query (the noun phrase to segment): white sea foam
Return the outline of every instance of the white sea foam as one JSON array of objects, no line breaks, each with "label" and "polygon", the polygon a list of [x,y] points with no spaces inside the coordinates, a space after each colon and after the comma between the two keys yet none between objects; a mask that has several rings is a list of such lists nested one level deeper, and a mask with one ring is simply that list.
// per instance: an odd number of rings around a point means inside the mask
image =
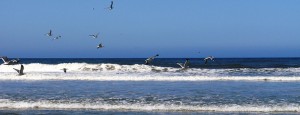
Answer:
[{"label": "white sea foam", "polygon": [[[185,71],[180,71],[180,68],[164,67],[152,66],[135,64],[135,65],[104,64],[97,64],[75,63],[49,64],[45,64],[33,63],[31,64],[24,64],[25,68],[24,72],[27,73],[23,76],[17,76],[15,70],[12,68],[19,68],[20,65],[0,65],[0,80],[78,80],[101,81],[300,81],[300,68],[267,68],[253,69],[249,68],[229,69],[210,69],[192,68]],[[63,73],[61,68],[68,68],[68,73]]]},{"label": "white sea foam", "polygon": [[198,106],[186,105],[152,104],[110,104],[98,102],[90,103],[85,102],[59,101],[61,102],[53,101],[42,100],[38,101],[13,101],[6,99],[0,99],[0,109],[47,109],[60,110],[64,109],[71,110],[82,109],[105,110],[127,110],[150,111],[205,111],[228,112],[300,112],[300,105],[296,104],[290,104],[268,105],[250,105],[252,104],[244,105],[238,105],[234,104],[224,105],[200,105]]},{"label": "white sea foam", "polygon": [[74,74],[54,73],[32,73],[21,76],[17,76],[16,74],[9,73],[11,74],[1,74],[0,76],[0,80],[33,80],[31,81],[40,80],[74,80],[95,81],[265,81],[273,82],[272,81],[278,82],[280,81],[289,82],[293,82],[300,81],[300,76],[295,77],[275,76],[277,77],[256,76],[255,77],[251,76],[155,76],[147,75],[143,76],[133,75],[108,75],[110,76],[105,75],[81,73],[79,74]]},{"label": "white sea foam", "polygon": [[[133,65],[129,65],[109,64],[97,64],[77,63],[72,63],[52,64],[47,64],[33,63],[31,64],[23,64],[25,68],[25,70],[23,71],[30,72],[57,72],[61,71],[62,68],[66,68],[70,71],[116,71],[138,72],[146,72],[154,70],[160,71],[166,71],[169,69],[178,70],[175,68],[161,67],[144,65],[138,64]],[[20,68],[20,65],[0,65],[0,72],[14,72],[13,68]]]},{"label": "white sea foam", "polygon": [[[23,64],[25,67],[25,71],[30,72],[57,72],[61,71],[62,68],[68,68],[68,70],[73,71],[114,71],[121,72],[119,71],[136,72],[175,72],[181,69],[178,67],[179,68],[167,67],[152,66],[140,64],[128,65],[111,64],[107,63],[97,64],[77,63],[70,63],[52,64],[48,64],[32,63],[30,64]],[[300,72],[300,68],[262,68],[258,69],[248,68],[226,69],[209,69],[195,68],[191,68],[187,70],[189,71],[187,72],[202,72],[206,73],[225,72],[254,72],[252,71],[259,72]],[[19,65],[0,65],[0,72],[16,72],[12,69],[14,68],[18,68],[21,66]]]}]

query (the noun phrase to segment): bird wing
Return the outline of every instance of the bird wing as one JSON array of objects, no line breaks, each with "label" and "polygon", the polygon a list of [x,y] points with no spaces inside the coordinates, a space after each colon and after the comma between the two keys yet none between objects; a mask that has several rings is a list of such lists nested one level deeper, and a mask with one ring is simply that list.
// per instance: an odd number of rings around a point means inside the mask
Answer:
[{"label": "bird wing", "polygon": [[114,9],[113,8],[113,1],[111,1],[111,3],[110,7],[107,8],[110,10]]},{"label": "bird wing", "polygon": [[157,55],[159,54],[155,55],[151,57],[147,58],[150,60],[151,59],[152,60],[158,56],[160,55]]},{"label": "bird wing", "polygon": [[8,62],[10,60],[5,56],[3,57],[2,58],[3,61]]},{"label": "bird wing", "polygon": [[5,63],[5,60],[2,58],[1,58],[4,63]]},{"label": "bird wing", "polygon": [[182,67],[180,68],[184,68],[184,65],[181,63],[176,63],[180,66]]},{"label": "bird wing", "polygon": [[212,60],[215,58],[213,56],[209,56],[209,57],[206,58]]},{"label": "bird wing", "polygon": [[207,58],[207,57],[203,59],[205,60],[209,59]]},{"label": "bird wing", "polygon": [[184,67],[188,67],[189,65],[189,61],[187,61],[184,63]]},{"label": "bird wing", "polygon": [[53,39],[58,39],[62,37],[60,36],[58,36]]},{"label": "bird wing", "polygon": [[146,65],[150,64],[149,63],[148,59],[146,59],[145,62]]},{"label": "bird wing", "polygon": [[147,61],[147,63],[151,63],[153,59],[152,57],[149,58],[144,61]]},{"label": "bird wing", "polygon": [[5,64],[7,62],[4,57],[0,58],[2,59]]},{"label": "bird wing", "polygon": [[13,68],[13,69],[19,73],[20,73],[20,70]]},{"label": "bird wing", "polygon": [[146,60],[152,60],[157,56],[152,56],[154,57],[150,57]]},{"label": "bird wing", "polygon": [[52,30],[50,30],[49,33],[45,34],[48,36],[52,36]]}]

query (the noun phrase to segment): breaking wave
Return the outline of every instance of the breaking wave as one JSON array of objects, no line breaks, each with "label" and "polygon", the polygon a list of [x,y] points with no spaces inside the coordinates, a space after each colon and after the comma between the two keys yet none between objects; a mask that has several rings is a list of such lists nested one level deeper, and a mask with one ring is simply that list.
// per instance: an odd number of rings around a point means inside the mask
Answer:
[{"label": "breaking wave", "polygon": [[[107,64],[98,64],[76,63],[47,64],[33,63],[31,64],[24,64],[25,67],[24,72],[27,73],[23,76],[16,76],[16,72],[12,68],[19,68],[21,65],[0,65],[0,80],[84,80],[107,81],[218,81],[216,80],[222,81],[231,80],[236,81],[240,80],[249,81],[300,81],[300,68],[245,68],[223,69],[213,69],[191,68],[187,70],[181,70],[180,68],[168,67],[151,66],[139,64],[131,65]],[[67,68],[69,72],[65,74],[62,72],[61,68]]]},{"label": "breaking wave", "polygon": [[253,104],[239,105],[235,104],[215,105],[195,105],[161,104],[138,104],[140,103],[133,104],[111,104],[100,102],[75,102],[67,100],[55,101],[44,100],[34,101],[14,101],[7,99],[0,99],[0,109],[41,109],[64,110],[74,110],[81,109],[104,110],[126,110],[149,111],[204,111],[227,112],[300,112],[300,105],[296,104],[288,104],[266,105],[257,105]]},{"label": "breaking wave", "polygon": [[[66,68],[70,71],[94,71],[118,71],[123,72],[121,71],[132,72],[145,72],[153,70],[154,71],[156,71],[152,69],[162,70],[169,71],[166,69],[170,69],[170,67],[160,67],[137,64],[133,65],[129,65],[109,64],[97,64],[77,63],[72,63],[52,64],[47,64],[34,63],[30,64],[23,64],[25,67],[25,71],[30,72],[60,72],[62,68]],[[0,72],[13,72],[15,71],[11,68],[19,68],[19,65],[0,65]]]}]

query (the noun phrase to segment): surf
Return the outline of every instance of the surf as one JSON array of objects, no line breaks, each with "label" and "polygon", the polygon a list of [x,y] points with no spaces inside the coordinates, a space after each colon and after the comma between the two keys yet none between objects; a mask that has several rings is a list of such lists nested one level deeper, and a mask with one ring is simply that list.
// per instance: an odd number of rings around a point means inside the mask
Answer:
[{"label": "surf", "polygon": [[0,74],[0,80],[4,81],[7,80],[23,80],[32,81],[53,80],[69,80],[90,81],[190,81],[194,82],[203,81],[247,81],[268,82],[296,82],[300,81],[300,76],[291,77],[279,76],[274,77],[258,76],[205,76],[170,76],[148,75],[141,76],[135,75],[103,75],[95,73],[94,74],[88,73],[67,74],[61,73],[30,73],[26,74],[23,76],[18,76],[17,77],[15,73],[8,73],[4,74]]},{"label": "surf", "polygon": [[[244,68],[222,69],[214,69],[194,68],[190,68],[186,70],[182,70],[181,68],[171,67],[165,67],[149,65],[140,64],[128,65],[114,64],[108,63],[92,64],[84,63],[69,63],[51,64],[32,63],[28,64],[23,64],[25,68],[24,70],[25,76],[16,76],[16,71],[12,68],[19,68],[19,65],[0,65],[0,80],[75,80],[98,81],[265,81],[274,81],[278,82],[282,81],[287,82],[295,82],[300,81],[300,68]],[[61,69],[66,67],[69,71],[65,74]]]},{"label": "surf", "polygon": [[15,109],[35,109],[39,110],[43,109],[60,110],[76,110],[80,109],[101,110],[120,110],[127,111],[125,110],[148,111],[203,111],[226,112],[300,112],[300,105],[296,104],[286,104],[266,105],[249,104],[241,105],[234,104],[212,105],[197,105],[163,104],[145,104],[141,103],[129,104],[123,103],[115,104],[111,104],[103,102],[83,102],[68,100],[52,100],[25,101],[27,100],[21,101],[14,101],[7,99],[0,99],[0,109],[4,110]]}]

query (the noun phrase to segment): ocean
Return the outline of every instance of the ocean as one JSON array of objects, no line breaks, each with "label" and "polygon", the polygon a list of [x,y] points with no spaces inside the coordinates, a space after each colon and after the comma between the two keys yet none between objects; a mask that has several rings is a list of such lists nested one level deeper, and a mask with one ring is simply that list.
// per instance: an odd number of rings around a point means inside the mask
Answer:
[{"label": "ocean", "polygon": [[[210,61],[205,66],[203,58],[194,58],[190,59],[190,68],[186,70],[182,70],[176,63],[184,63],[185,58],[156,58],[151,65],[144,65],[145,59],[139,58],[81,58],[77,59],[49,58],[24,58],[20,61],[25,67],[23,76],[18,76],[16,71],[12,68],[20,68],[20,65],[0,65],[0,114],[109,114],[216,114],[300,114],[300,58],[216,58],[215,61]],[[62,72],[61,68],[68,68],[67,73]]]}]

